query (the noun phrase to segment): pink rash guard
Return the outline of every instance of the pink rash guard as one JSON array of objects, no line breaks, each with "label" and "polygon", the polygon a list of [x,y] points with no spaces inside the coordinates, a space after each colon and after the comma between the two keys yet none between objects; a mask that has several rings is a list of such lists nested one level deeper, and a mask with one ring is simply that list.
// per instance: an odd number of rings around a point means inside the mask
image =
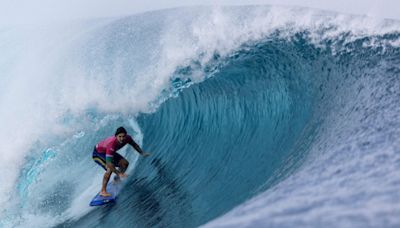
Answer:
[{"label": "pink rash guard", "polygon": [[126,135],[126,136],[123,142],[120,144],[115,136],[112,136],[107,138],[100,142],[96,145],[96,151],[101,154],[106,154],[106,162],[111,162],[113,161],[113,157],[115,152],[123,147],[127,144],[134,146],[134,141],[130,135]]}]

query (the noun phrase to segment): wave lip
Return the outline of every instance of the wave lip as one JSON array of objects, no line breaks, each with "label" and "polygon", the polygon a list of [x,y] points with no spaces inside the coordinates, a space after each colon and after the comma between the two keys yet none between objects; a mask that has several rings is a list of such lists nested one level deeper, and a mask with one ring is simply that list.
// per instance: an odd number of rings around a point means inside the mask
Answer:
[{"label": "wave lip", "polygon": [[[355,225],[397,224],[391,213],[395,212],[396,193],[391,193],[396,184],[397,140],[386,141],[396,135],[398,86],[399,22],[374,19],[299,8],[254,7],[188,8],[152,12],[119,19],[79,25],[87,32],[51,30],[12,31],[11,36],[0,34],[1,40],[15,39],[18,50],[8,62],[0,57],[0,68],[8,77],[1,78],[3,91],[0,97],[1,106],[0,119],[10,120],[0,131],[0,139],[19,138],[15,146],[2,142],[12,154],[0,154],[0,159],[10,161],[4,169],[21,175],[6,175],[0,193],[16,192],[17,201],[10,202],[6,213],[2,213],[1,224],[59,224],[63,226],[93,226],[98,223],[128,226],[197,226],[217,217],[223,216],[209,226],[224,225],[232,214],[221,216],[236,205],[244,217],[233,214],[238,225],[255,224],[285,225],[298,223],[312,226],[320,223],[330,225],[337,219],[345,225],[360,219]],[[75,180],[59,170],[82,174],[86,179],[101,178],[99,172],[85,154],[98,141],[122,123],[128,126],[133,133],[144,134],[143,146],[154,152],[151,159],[139,160],[121,197],[121,203],[104,210],[90,210],[84,202],[90,200],[90,191],[95,192],[97,184]],[[57,197],[64,189],[73,192],[66,207],[57,207]],[[261,193],[259,197],[242,206],[264,204],[254,209],[241,209],[241,203]],[[340,212],[322,221],[312,217],[327,211]],[[365,206],[349,213],[342,208],[349,208],[350,202]],[[12,126],[24,126],[23,138],[15,135]],[[370,213],[372,202],[383,205],[388,198],[392,201]],[[49,195],[44,204],[35,203],[36,196]],[[367,216],[374,217],[383,212],[382,219],[371,223]],[[25,32],[36,37],[31,42],[25,43]],[[373,187],[376,182],[383,186],[382,192],[377,192]],[[42,56],[48,65],[38,64],[37,56]],[[140,128],[136,126],[126,119],[138,119]],[[310,194],[304,203],[302,191]],[[336,194],[330,189],[346,188]],[[374,161],[388,164],[383,169]],[[388,182],[377,179],[382,174]],[[81,163],[69,162],[78,157]],[[249,219],[246,212],[257,215]],[[39,92],[34,85],[44,86]],[[265,221],[272,212],[273,218]],[[279,205],[272,210],[270,205]]]}]

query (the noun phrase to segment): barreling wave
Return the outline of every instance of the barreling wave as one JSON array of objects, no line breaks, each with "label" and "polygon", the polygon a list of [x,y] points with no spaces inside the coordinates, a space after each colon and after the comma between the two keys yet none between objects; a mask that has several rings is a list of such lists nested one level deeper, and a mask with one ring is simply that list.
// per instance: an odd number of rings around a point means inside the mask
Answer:
[{"label": "barreling wave", "polygon": [[[399,179],[398,168],[400,158],[397,152],[400,120],[395,113],[399,112],[400,35],[396,21],[375,21],[367,18],[342,15],[299,8],[251,7],[229,7],[216,10],[200,7],[153,12],[88,26],[94,29],[78,39],[73,36],[70,46],[53,66],[62,76],[50,77],[51,81],[61,83],[49,92],[55,96],[50,111],[57,111],[56,126],[70,129],[44,142],[36,142],[21,166],[16,188],[19,202],[13,203],[0,224],[16,226],[30,223],[62,227],[194,227],[209,223],[205,226],[278,226],[289,227],[294,225],[317,226],[352,225],[356,226],[395,225],[400,223],[394,213],[399,212],[398,195],[394,190]],[[139,159],[132,153],[124,151],[131,162],[130,175],[115,205],[90,210],[87,203],[99,187],[101,172],[90,159],[90,148],[122,123],[152,156]],[[356,23],[374,21],[360,28],[340,23],[346,20]],[[277,21],[276,15],[288,16]],[[380,191],[375,188],[376,183],[381,186]]]}]

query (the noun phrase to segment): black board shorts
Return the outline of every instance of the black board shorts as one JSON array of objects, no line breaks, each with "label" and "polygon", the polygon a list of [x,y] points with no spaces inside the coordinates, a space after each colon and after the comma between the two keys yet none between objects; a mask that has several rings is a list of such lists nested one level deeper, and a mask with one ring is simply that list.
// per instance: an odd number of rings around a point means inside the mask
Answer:
[{"label": "black board shorts", "polygon": [[[105,170],[107,170],[106,165],[105,153],[98,153],[96,149],[97,148],[94,148],[92,156],[92,159]],[[113,163],[115,167],[119,167],[119,163],[122,159],[126,159],[123,156],[116,152],[115,152],[113,156]]]}]

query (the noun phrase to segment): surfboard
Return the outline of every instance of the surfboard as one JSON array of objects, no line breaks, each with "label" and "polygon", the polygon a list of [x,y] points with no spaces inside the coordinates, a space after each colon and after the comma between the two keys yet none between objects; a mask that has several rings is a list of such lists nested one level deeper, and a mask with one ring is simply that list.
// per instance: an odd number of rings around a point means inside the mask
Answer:
[{"label": "surfboard", "polygon": [[117,183],[113,182],[115,181],[110,181],[107,186],[107,192],[111,194],[111,196],[109,196],[105,197],[100,195],[100,192],[98,192],[96,196],[91,200],[90,205],[91,206],[99,206],[108,204],[113,203],[117,202],[116,201],[117,196],[121,189],[122,185],[121,181]]}]

